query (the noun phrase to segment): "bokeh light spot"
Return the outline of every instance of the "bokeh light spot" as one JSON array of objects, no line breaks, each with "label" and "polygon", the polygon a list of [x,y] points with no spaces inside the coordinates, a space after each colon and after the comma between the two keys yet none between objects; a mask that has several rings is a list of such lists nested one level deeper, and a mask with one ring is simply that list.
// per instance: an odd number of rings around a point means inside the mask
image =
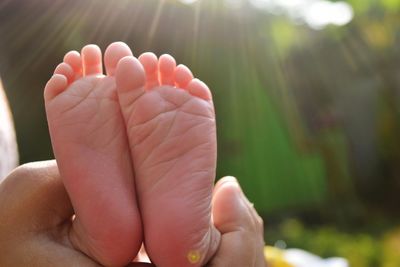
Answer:
[{"label": "bokeh light spot", "polygon": [[195,4],[193,3],[200,1],[198,0],[179,0],[181,3],[189,5],[191,4]]}]

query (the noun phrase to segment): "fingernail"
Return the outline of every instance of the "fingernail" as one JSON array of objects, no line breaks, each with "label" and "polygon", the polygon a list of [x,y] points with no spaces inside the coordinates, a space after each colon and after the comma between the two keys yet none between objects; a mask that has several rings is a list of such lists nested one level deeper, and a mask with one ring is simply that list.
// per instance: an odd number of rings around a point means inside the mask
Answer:
[{"label": "fingernail", "polygon": [[235,195],[234,200],[232,204],[235,206],[237,211],[240,212],[244,209],[246,205],[245,198],[244,194],[237,179],[235,177],[229,176],[230,177],[225,177],[225,179],[222,184],[223,185],[228,185],[235,189],[233,192]]},{"label": "fingernail", "polygon": [[231,176],[230,176],[226,179],[229,179],[227,180],[238,189],[237,193],[241,195],[239,196],[243,196],[243,194],[244,196],[243,191],[240,185],[238,180],[235,177]]},{"label": "fingernail", "polygon": [[235,177],[231,176],[228,176],[224,177],[221,183],[221,186],[226,184],[230,184],[233,185],[239,189],[239,191],[242,191],[239,184],[237,179]]}]

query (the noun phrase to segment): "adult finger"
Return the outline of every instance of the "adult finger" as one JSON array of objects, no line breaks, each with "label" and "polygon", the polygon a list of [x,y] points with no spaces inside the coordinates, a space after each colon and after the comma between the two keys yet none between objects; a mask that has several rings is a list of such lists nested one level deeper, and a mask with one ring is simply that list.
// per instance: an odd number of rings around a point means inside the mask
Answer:
[{"label": "adult finger", "polygon": [[[13,224],[13,229],[19,227],[21,231],[38,232],[60,224],[73,216],[73,209],[59,175],[57,166],[55,161],[46,161],[44,162],[39,162],[22,165],[12,172],[0,186],[0,208],[2,211],[2,218],[7,218],[5,223],[8,225]],[[32,225],[27,227],[27,221]]]},{"label": "adult finger", "polygon": [[253,219],[253,225],[255,225],[255,232],[258,239],[256,238],[255,242],[259,245],[256,246],[256,262],[255,266],[266,266],[266,262],[264,254],[265,241],[264,240],[264,222],[257,212],[254,206],[254,204],[249,201],[242,191],[242,196],[245,201],[246,202],[248,207],[251,214],[251,218]]},{"label": "adult finger", "polygon": [[55,161],[26,164],[14,170],[0,186],[0,248],[0,266],[39,266],[43,267],[52,266],[71,266],[94,267],[100,266],[80,252],[73,249],[69,241],[68,236],[73,210],[67,194],[59,176],[58,169]]},{"label": "adult finger", "polygon": [[213,217],[215,225],[222,235],[220,247],[215,256],[211,261],[208,266],[217,267],[231,266],[229,267],[243,266],[260,267],[264,266],[264,262],[259,262],[259,251],[262,251],[263,245],[259,242],[263,237],[259,230],[260,228],[255,217],[256,214],[245,197],[236,179],[232,177],[225,177],[218,182],[214,190],[213,205]]}]

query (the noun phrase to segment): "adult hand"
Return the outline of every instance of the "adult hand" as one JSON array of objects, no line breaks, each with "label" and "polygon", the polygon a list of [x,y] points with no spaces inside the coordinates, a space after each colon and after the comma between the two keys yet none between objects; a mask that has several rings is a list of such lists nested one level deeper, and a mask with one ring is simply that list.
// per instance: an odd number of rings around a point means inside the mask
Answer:
[{"label": "adult hand", "polygon": [[[57,166],[55,161],[47,161],[23,165],[10,174],[0,185],[0,266],[11,266],[15,267],[24,266],[40,267],[55,266],[70,266],[91,267],[100,265],[73,247],[68,238],[73,214],[73,208],[60,178]],[[210,267],[244,267],[265,267],[263,252],[263,226],[262,221],[255,210],[242,193],[236,179],[228,177],[220,180],[215,187],[213,203],[213,214],[216,227],[221,231],[222,237],[219,249],[214,257],[208,265]],[[131,263],[129,267],[149,267],[154,265],[143,263]]]},{"label": "adult hand", "polygon": [[[60,178],[57,166],[55,161],[48,161],[23,165],[11,173],[0,185],[0,266],[9,267],[23,267],[28,266],[37,267],[68,267],[74,266],[85,267],[96,267],[100,265],[73,247],[69,240],[68,234],[70,230],[73,213],[73,208]],[[147,266],[143,264],[135,263],[134,267]]]},{"label": "adult hand", "polygon": [[253,204],[251,204],[243,193],[240,186],[235,178],[231,177],[226,177],[219,180],[214,190],[213,203],[213,217],[215,226],[221,233],[221,241],[219,249],[216,254],[207,267],[266,267],[264,255],[264,230],[263,221],[256,211]]}]

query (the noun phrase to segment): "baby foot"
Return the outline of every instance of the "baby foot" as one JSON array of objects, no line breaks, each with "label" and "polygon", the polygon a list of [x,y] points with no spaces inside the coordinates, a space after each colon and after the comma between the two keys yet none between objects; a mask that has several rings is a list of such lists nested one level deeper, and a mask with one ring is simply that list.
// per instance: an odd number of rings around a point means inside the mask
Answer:
[{"label": "baby foot", "polygon": [[176,67],[175,60],[166,54],[159,59],[152,53],[145,53],[138,59],[131,56],[123,58],[118,64],[116,72],[116,80],[118,95],[127,130],[135,172],[135,181],[144,229],[145,245],[151,259],[156,266],[167,267],[203,266],[215,252],[219,244],[220,234],[214,227],[211,218],[211,199],[216,166],[216,131],[214,110],[210,91],[206,85],[193,77],[189,69],[182,65]]},{"label": "baby foot", "polygon": [[107,48],[104,59],[107,75],[103,76],[101,52],[97,46],[90,45],[83,48],[81,55],[77,52],[71,52],[66,55],[63,62],[56,68],[54,76],[48,82],[44,91],[46,110],[53,148],[63,181],[70,196],[76,215],[70,234],[70,239],[73,245],[105,266],[122,266],[132,261],[139,250],[142,242],[141,221],[137,206],[129,148],[124,121],[119,106],[114,76],[117,64],[121,58],[131,55],[131,51],[124,43],[114,43]]}]

